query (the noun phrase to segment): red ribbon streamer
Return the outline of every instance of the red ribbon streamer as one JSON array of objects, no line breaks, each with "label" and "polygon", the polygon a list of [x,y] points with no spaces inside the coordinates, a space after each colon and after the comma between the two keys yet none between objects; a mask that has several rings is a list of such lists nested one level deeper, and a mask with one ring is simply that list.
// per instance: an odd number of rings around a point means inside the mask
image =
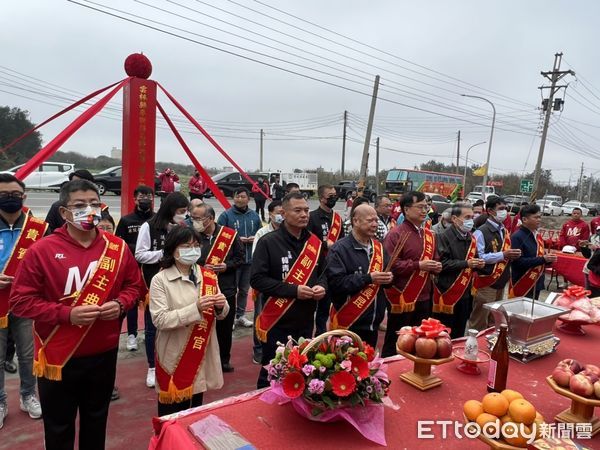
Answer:
[{"label": "red ribbon streamer", "polygon": [[[4,152],[18,143],[46,124],[75,108],[86,102],[92,98],[122,82],[126,80],[122,80],[112,84],[96,91],[79,100],[66,108],[55,114],[49,118],[32,128],[22,135],[18,137],[12,141],[0,150],[0,154]],[[129,78],[125,79],[128,80]]]},{"label": "red ribbon streamer", "polygon": [[115,88],[85,111],[79,116],[66,128],[43,148],[35,155],[23,166],[17,171],[15,175],[18,179],[22,180],[32,172],[40,165],[49,158],[80,128],[99,112],[124,85],[130,81],[129,77],[119,82]]},{"label": "red ribbon streamer", "polygon": [[167,123],[194,166],[199,172],[208,185],[211,191],[225,209],[229,209],[231,206],[228,200],[194,155],[180,134],[175,127],[171,120],[167,115],[165,111],[157,100],[156,106]]},{"label": "red ribbon streamer", "polygon": [[231,163],[246,180],[252,184],[254,190],[263,194],[264,198],[270,198],[258,185],[227,153],[210,135],[177,101],[158,81],[157,84],[160,88],[187,119],[196,127],[217,150]]}]

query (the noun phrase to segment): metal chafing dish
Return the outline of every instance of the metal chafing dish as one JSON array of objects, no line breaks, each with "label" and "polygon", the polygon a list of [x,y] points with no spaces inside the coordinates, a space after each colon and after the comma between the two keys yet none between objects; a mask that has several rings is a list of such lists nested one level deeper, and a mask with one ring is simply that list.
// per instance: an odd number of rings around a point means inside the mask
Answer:
[{"label": "metal chafing dish", "polygon": [[553,333],[553,328],[556,318],[568,311],[562,307],[548,304],[525,297],[521,297],[509,300],[505,300],[484,305],[494,316],[496,332],[487,336],[488,344],[491,350],[496,341],[500,325],[504,323],[508,325],[508,336],[509,352],[512,358],[524,363],[554,352],[560,341]]}]

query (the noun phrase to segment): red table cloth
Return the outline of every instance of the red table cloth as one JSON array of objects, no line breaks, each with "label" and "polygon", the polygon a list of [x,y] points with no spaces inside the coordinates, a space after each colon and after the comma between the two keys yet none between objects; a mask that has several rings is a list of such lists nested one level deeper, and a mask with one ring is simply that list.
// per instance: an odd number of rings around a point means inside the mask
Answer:
[{"label": "red table cloth", "polygon": [[587,261],[586,257],[556,252],[558,258],[556,262],[551,265],[552,269],[558,274],[564,277],[568,282],[576,285],[583,286],[585,282],[584,278],[583,269]]}]

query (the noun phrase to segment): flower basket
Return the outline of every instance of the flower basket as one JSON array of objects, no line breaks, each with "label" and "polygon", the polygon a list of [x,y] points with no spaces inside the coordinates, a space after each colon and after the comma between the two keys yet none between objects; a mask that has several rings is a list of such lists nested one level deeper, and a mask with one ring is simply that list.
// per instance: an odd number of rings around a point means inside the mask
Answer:
[{"label": "flower basket", "polygon": [[291,402],[294,409],[301,415],[311,420],[322,422],[345,420],[352,424],[364,437],[385,446],[385,438],[383,412],[383,404],[387,397],[390,382],[383,361],[368,344],[364,344],[358,335],[348,330],[331,330],[311,340],[301,338],[297,343],[291,338],[277,349],[276,357],[266,367],[272,387],[262,395],[261,399],[269,403],[283,404]]}]

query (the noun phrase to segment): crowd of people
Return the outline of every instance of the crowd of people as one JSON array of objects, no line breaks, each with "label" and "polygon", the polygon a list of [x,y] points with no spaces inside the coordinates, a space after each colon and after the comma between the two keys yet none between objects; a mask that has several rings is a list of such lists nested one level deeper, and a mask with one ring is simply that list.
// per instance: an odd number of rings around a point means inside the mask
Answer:
[{"label": "crowd of people", "polygon": [[[504,199],[492,196],[485,204],[457,203],[439,215],[422,192],[407,192],[395,204],[386,196],[378,196],[373,206],[361,196],[354,198],[345,218],[335,210],[338,195],[331,184],[318,187],[318,207],[312,212],[303,194],[290,182],[283,191],[262,179],[253,192],[257,211],[249,207],[251,193],[243,187],[233,192],[233,206],[217,216],[213,208],[201,200],[206,187],[190,188],[190,199],[180,192],[171,191],[154,213],[155,191],[149,186],[138,186],[133,193],[135,209],[121,217],[117,226],[101,199],[90,172],[75,171],[45,221],[34,217],[26,207],[25,185],[11,174],[0,174],[0,372],[0,429],[8,414],[4,378],[9,331],[16,346],[20,384],[20,408],[34,418],[43,417],[46,449],[73,448],[79,413],[79,448],[104,448],[109,403],[118,396],[115,378],[121,322],[127,321],[126,349],[138,350],[138,310],[144,312],[144,341],[148,367],[145,384],[157,391],[157,414],[164,415],[202,404],[204,392],[224,386],[223,372],[234,372],[232,331],[236,326],[254,329],[253,362],[257,364],[257,389],[270,385],[265,367],[275,355],[280,342],[318,335],[329,329],[350,329],[387,357],[396,353],[397,332],[404,326],[415,326],[429,316],[437,317],[450,328],[452,338],[464,336],[468,329],[482,330],[491,325],[485,303],[518,296],[538,297],[543,287],[544,269],[557,258],[546,250],[538,232],[542,213],[536,204],[522,206],[514,228]],[[561,245],[590,249],[590,236],[600,232],[600,220],[594,220],[590,231],[576,210],[561,232]],[[588,266],[591,280],[600,279],[600,256],[594,254]],[[246,317],[247,298],[254,299],[254,320]],[[268,204],[266,218],[259,215],[273,192],[279,192]],[[378,330],[385,330],[384,342],[379,342]]]}]

